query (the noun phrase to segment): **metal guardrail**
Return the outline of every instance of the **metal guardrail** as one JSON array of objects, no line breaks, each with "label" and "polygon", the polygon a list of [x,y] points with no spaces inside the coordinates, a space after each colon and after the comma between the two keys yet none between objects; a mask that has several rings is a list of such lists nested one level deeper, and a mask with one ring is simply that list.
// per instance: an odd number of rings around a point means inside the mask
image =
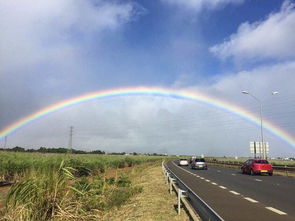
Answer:
[{"label": "metal guardrail", "polygon": [[172,184],[176,184],[178,187],[180,191],[178,194],[178,208],[180,208],[180,203],[181,193],[183,197],[183,195],[185,191],[185,197],[190,205],[197,213],[202,220],[219,221],[224,221],[222,217],[221,217],[204,201],[186,185],[178,176],[163,163],[162,164],[163,171],[166,176],[166,181],[168,184],[170,179],[170,192],[172,191],[171,189]]},{"label": "metal guardrail", "polygon": [[[207,163],[219,164],[220,165],[237,166],[242,166],[242,163],[238,162],[228,161],[217,161],[207,160]],[[292,167],[285,165],[276,166],[278,165],[272,165],[273,169],[283,171],[289,171],[287,172],[295,171],[295,167]]]}]

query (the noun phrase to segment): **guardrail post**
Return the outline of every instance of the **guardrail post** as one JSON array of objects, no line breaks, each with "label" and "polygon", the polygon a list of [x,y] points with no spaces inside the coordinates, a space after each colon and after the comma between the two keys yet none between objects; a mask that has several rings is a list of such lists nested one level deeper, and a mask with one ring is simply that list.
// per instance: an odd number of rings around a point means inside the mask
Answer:
[{"label": "guardrail post", "polygon": [[170,183],[169,182],[170,174],[169,172],[166,172],[166,184]]},{"label": "guardrail post", "polygon": [[175,184],[176,179],[172,178],[170,178],[170,187],[169,185],[170,194],[172,194],[172,188],[174,182]]},{"label": "guardrail post", "polygon": [[285,171],[287,177],[288,175],[287,165],[283,166],[285,167]]},{"label": "guardrail post", "polygon": [[180,215],[181,200],[182,197],[186,197],[185,196],[186,191],[179,189],[178,190],[178,215]]}]

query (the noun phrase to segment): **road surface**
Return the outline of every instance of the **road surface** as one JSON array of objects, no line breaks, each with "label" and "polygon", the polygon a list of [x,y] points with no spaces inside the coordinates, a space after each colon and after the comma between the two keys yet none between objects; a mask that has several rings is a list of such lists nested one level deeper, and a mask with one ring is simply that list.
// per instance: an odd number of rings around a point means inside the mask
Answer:
[{"label": "road surface", "polygon": [[193,170],[188,167],[179,167],[176,160],[175,162],[170,161],[166,165],[199,196],[225,220],[231,221],[246,221],[257,220],[261,221],[265,220],[270,221],[286,221],[290,220],[295,221],[295,179],[281,176],[255,176],[245,175],[240,172],[240,170],[220,167],[216,166],[208,166],[208,170]]}]

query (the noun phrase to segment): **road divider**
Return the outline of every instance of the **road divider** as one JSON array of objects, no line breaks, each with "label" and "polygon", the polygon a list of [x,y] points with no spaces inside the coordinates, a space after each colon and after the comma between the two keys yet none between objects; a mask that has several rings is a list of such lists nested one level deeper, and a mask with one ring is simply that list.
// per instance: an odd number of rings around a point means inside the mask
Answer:
[{"label": "road divider", "polygon": [[[205,161],[209,164],[214,165],[220,165],[226,167],[235,168],[239,168],[243,165],[242,164],[241,162],[229,161],[220,161],[212,159],[208,159]],[[273,171],[284,172],[286,176],[289,176],[291,172],[293,175],[295,172],[295,166],[279,165],[272,165],[272,168],[275,170]]]}]

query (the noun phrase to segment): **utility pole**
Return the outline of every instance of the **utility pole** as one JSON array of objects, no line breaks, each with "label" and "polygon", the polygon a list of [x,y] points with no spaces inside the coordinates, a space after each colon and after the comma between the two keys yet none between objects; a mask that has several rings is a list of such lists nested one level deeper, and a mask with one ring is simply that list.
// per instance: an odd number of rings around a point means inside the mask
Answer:
[{"label": "utility pole", "polygon": [[7,143],[7,136],[5,136],[4,141],[4,149],[6,149]]},{"label": "utility pole", "polygon": [[68,146],[70,155],[72,152],[72,146],[73,132],[74,127],[72,126],[70,128],[69,141],[69,145]]}]

